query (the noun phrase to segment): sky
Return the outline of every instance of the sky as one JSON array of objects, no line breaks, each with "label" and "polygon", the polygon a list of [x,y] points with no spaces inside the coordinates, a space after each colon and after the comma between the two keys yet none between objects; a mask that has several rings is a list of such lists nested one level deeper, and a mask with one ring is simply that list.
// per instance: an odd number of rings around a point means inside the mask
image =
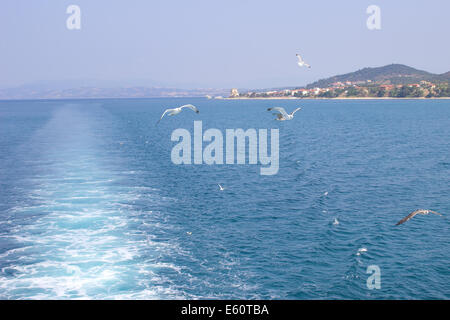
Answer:
[{"label": "sky", "polygon": [[[186,88],[266,88],[305,85],[319,79],[364,68],[399,63],[435,73],[450,72],[450,42],[448,36],[450,29],[450,0],[409,1],[401,0],[292,1],[238,0],[176,0],[122,0],[1,0],[0,5],[0,88],[24,85],[59,85],[65,83],[74,86],[85,84],[105,87],[138,85]],[[365,11],[369,5],[378,5],[381,11],[381,30],[369,30],[365,24],[369,16]],[[65,24],[69,16],[66,12],[68,5],[78,5],[81,10],[81,30],[69,30]],[[295,53],[300,53],[313,68],[299,68],[296,63]]]}]

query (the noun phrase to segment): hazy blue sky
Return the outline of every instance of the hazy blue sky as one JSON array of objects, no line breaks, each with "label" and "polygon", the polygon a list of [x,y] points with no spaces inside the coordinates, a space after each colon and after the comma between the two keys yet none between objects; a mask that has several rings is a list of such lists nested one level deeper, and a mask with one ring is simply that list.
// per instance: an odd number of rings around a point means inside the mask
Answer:
[{"label": "hazy blue sky", "polygon": [[[450,0],[404,1],[400,0],[294,1],[207,0],[157,1],[133,0],[122,1],[104,0],[0,0],[0,86],[12,86],[36,82],[85,79],[102,80],[99,84],[134,84],[188,87],[269,87],[303,85],[318,79],[368,66],[379,66],[392,63],[401,63],[436,73],[450,71],[450,18]],[[381,30],[368,31],[366,8],[373,3],[381,8]],[[71,3],[81,7],[81,30],[68,30],[66,9]],[[311,65],[312,69],[298,68],[295,55],[299,51]]]}]

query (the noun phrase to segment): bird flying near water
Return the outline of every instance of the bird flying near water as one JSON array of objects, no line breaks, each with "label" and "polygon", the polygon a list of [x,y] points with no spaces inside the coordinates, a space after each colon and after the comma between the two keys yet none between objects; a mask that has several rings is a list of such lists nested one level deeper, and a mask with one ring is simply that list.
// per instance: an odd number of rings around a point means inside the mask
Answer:
[{"label": "bird flying near water", "polygon": [[302,57],[298,54],[296,54],[296,55],[298,59],[298,60],[297,64],[301,67],[305,66],[306,67],[311,68],[311,66],[304,61]]},{"label": "bird flying near water", "polygon": [[419,209],[412,212],[407,216],[399,221],[396,225],[396,226],[401,224],[411,219],[418,214],[427,215],[430,213],[436,214],[437,215],[442,216],[442,214],[438,213],[438,212],[427,209]]},{"label": "bird flying near water", "polygon": [[170,116],[172,116],[180,113],[181,112],[183,108],[188,108],[192,110],[197,113],[199,113],[199,110],[193,105],[191,104],[187,104],[176,108],[168,109],[166,109],[159,120],[158,120],[157,124],[160,122],[163,117],[167,114]]},{"label": "bird flying near water", "polygon": [[280,107],[271,107],[273,108],[269,108],[266,110],[271,111],[273,110],[279,113],[273,113],[277,115],[277,118],[274,120],[283,121],[288,120],[292,120],[294,116],[295,112],[296,112],[302,109],[300,108],[296,108],[292,113],[288,114],[285,110],[284,108]]}]

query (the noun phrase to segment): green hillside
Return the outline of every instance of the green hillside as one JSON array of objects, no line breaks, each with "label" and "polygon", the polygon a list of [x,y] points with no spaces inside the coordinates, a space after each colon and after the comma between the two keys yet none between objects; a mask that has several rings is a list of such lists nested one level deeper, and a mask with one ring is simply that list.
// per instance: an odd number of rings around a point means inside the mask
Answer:
[{"label": "green hillside", "polygon": [[406,84],[417,83],[423,80],[434,82],[450,82],[450,72],[442,74],[435,74],[420,70],[401,64],[393,64],[380,67],[364,68],[357,71],[341,75],[334,76],[326,79],[322,79],[308,85],[307,88],[311,88],[318,87],[322,88],[331,86],[334,82],[344,82],[349,81],[353,82],[370,80],[373,82],[381,84]]}]

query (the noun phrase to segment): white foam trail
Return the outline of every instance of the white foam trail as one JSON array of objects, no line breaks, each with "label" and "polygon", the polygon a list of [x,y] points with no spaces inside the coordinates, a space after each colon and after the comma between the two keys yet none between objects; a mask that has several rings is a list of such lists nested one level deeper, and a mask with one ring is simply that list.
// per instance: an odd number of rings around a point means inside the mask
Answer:
[{"label": "white foam trail", "polygon": [[101,164],[102,150],[97,150],[97,139],[91,132],[93,120],[75,108],[60,108],[50,121],[34,138],[32,142],[38,145],[43,141],[48,142],[35,161],[35,167],[46,173],[29,179],[35,188],[29,192],[31,201],[8,211],[15,223],[6,234],[0,234],[1,239],[15,243],[15,247],[1,254],[3,267],[0,276],[0,298],[13,299],[69,299],[160,298],[165,295],[180,297],[178,292],[158,284],[166,282],[157,275],[157,271],[164,268],[182,272],[177,266],[170,264],[158,264],[158,257],[165,244],[171,250],[170,244],[146,241],[146,232],[151,232],[162,219],[155,215],[149,215],[146,220],[146,230],[140,230],[132,227],[129,223],[135,223],[133,202],[141,198],[141,192],[149,194],[155,190],[137,186],[129,187],[112,185],[124,175],[135,174],[135,171],[114,172],[103,169]]}]

